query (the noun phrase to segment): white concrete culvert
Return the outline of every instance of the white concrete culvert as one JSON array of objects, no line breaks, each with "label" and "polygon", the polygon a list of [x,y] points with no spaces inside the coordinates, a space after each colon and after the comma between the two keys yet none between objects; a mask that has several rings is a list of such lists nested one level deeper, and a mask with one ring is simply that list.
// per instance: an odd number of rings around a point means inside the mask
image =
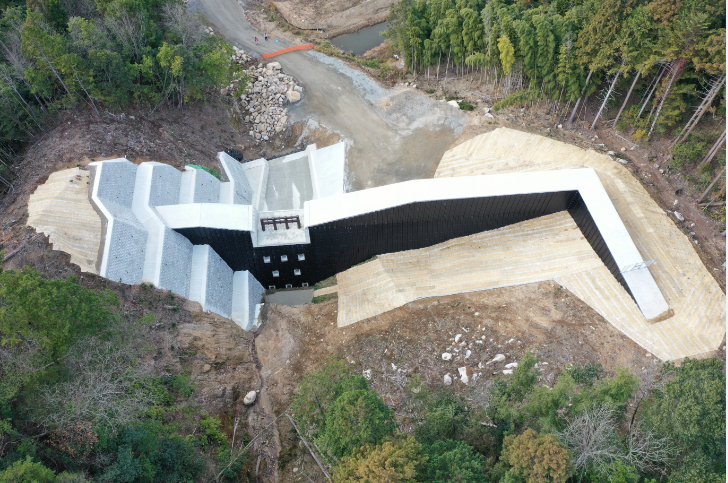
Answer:
[{"label": "white concrete culvert", "polygon": [[[247,92],[240,94],[239,102],[235,107],[250,130],[250,134],[257,140],[266,140],[275,133],[281,132],[285,128],[288,121],[288,111],[283,106],[300,100],[303,89],[293,77],[284,73],[279,62],[272,62],[265,65],[261,63],[247,69],[245,73],[250,79],[247,88]],[[251,55],[234,46],[235,52],[231,59],[241,65],[249,63],[252,59]],[[221,94],[235,96],[240,92],[240,79],[235,79],[229,86],[221,90]]]}]

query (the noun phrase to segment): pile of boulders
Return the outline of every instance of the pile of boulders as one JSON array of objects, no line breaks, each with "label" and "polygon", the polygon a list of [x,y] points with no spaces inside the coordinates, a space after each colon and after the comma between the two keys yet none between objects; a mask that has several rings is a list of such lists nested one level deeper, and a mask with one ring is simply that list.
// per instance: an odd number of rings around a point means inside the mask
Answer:
[{"label": "pile of boulders", "polygon": [[237,46],[233,46],[234,52],[233,56],[230,59],[240,65],[244,65],[251,61],[252,57],[248,53],[243,50],[238,48]]},{"label": "pile of boulders", "polygon": [[[221,94],[233,96],[240,95],[240,103],[236,107],[244,121],[250,128],[250,135],[257,140],[268,140],[270,136],[285,129],[288,118],[287,111],[283,105],[300,101],[303,88],[297,84],[293,77],[283,73],[281,66],[278,62],[272,62],[264,65],[260,63],[247,69],[244,73],[249,79],[245,93],[240,93],[240,76],[236,77],[231,84],[221,90]],[[231,59],[241,65],[245,65],[253,59],[249,54],[234,46],[235,52]]]},{"label": "pile of boulders", "polygon": [[248,87],[248,93],[241,95],[241,105],[247,113],[243,120],[253,128],[249,134],[259,140],[267,140],[270,135],[282,131],[285,127],[288,119],[287,112],[283,105],[300,101],[303,88],[297,85],[294,78],[282,72],[281,65],[277,62],[271,62],[264,67],[261,63],[255,68],[251,68],[248,72],[250,83]]}]

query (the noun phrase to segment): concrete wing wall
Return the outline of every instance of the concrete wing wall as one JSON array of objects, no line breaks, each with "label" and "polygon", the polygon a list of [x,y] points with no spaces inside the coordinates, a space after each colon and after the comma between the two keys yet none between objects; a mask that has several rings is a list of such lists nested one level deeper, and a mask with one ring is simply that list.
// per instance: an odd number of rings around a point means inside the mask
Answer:
[{"label": "concrete wing wall", "polygon": [[[224,152],[218,153],[218,159],[221,165],[225,175],[228,179],[232,190],[232,199],[225,200],[227,203],[236,204],[251,204],[253,197],[253,191],[242,164]],[[220,202],[223,202],[222,197]]]}]

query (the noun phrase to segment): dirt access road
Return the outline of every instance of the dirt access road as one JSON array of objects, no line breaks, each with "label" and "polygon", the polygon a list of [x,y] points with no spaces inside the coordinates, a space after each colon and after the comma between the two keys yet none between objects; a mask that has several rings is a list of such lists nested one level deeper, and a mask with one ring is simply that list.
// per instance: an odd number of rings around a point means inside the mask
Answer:
[{"label": "dirt access road", "polygon": [[[276,57],[286,72],[296,77],[304,87],[304,94],[301,102],[289,107],[290,121],[313,121],[339,133],[348,144],[347,192],[414,179],[432,177],[442,155],[454,142],[469,123],[468,117],[460,110],[408,88],[385,89],[363,73],[350,67],[340,60],[312,51],[298,51]],[[247,20],[243,4],[233,0],[191,0],[190,8],[198,10],[212,23],[223,36],[245,50],[259,55],[290,46],[285,39],[276,44],[271,36],[267,42],[263,40],[263,32],[256,32]],[[253,39],[257,36],[260,40],[257,46]]]}]

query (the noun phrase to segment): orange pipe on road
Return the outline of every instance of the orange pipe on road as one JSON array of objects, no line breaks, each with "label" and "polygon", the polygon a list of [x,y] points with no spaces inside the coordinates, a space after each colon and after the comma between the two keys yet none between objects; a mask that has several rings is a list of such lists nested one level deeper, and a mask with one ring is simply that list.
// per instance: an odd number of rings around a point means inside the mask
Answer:
[{"label": "orange pipe on road", "polygon": [[302,45],[286,48],[282,49],[275,52],[261,55],[263,59],[268,59],[284,53],[300,50],[309,49],[313,49],[316,47],[312,44],[306,44]]}]

